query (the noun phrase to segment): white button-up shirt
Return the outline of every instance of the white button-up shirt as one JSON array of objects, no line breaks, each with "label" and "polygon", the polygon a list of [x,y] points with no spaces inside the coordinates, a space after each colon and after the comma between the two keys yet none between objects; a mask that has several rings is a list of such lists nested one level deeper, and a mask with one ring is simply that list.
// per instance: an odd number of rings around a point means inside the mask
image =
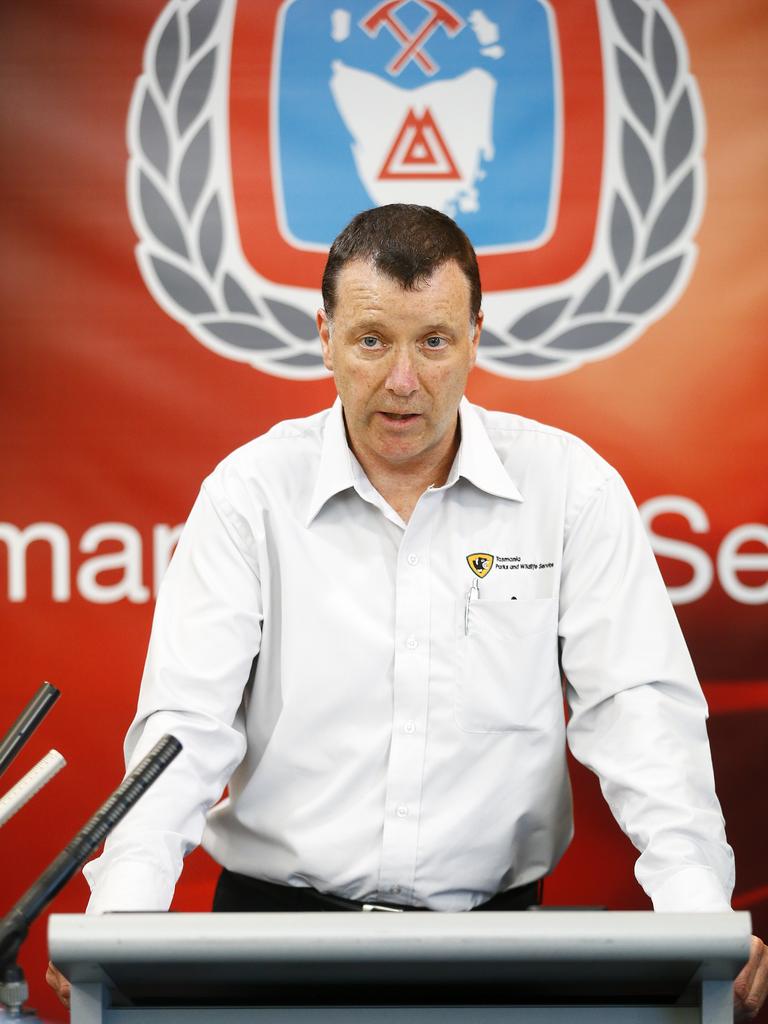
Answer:
[{"label": "white button-up shirt", "polygon": [[203,484],[159,593],[137,715],[125,743],[129,769],[167,732],[177,735],[184,751],[107,841],[104,854],[85,869],[93,890],[90,911],[168,908],[185,853],[200,842],[227,869],[288,885],[306,885],[353,900],[390,901],[448,911],[466,910],[504,889],[539,879],[553,868],[573,835],[565,753],[566,732],[573,755],[596,772],[615,817],[640,851],[635,874],[658,910],[728,909],[734,869],[714,788],[705,724],[706,704],[636,509],[619,475],[581,441],[563,432],[514,415],[488,412],[461,401],[461,444],[446,484],[426,490],[406,524],[373,487],[347,445],[341,406],[302,420],[286,421],[226,458]]}]

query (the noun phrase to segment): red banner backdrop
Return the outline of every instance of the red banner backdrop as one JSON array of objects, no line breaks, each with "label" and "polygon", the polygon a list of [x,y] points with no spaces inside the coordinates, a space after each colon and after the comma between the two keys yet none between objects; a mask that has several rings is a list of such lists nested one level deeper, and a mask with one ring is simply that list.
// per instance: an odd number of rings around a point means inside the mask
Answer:
[{"label": "red banner backdrop", "polygon": [[[6,729],[44,678],[61,687],[63,698],[2,780],[3,792],[53,746],[66,755],[68,767],[0,832],[4,913],[117,784],[122,772],[121,740],[134,708],[157,584],[201,480],[227,452],[286,417],[306,415],[327,406],[335,396],[332,380],[264,371],[196,339],[188,323],[142,281],[134,255],[137,238],[126,204],[126,127],[130,103],[153,26],[156,39],[166,6],[159,0],[119,5],[83,0],[65,7],[51,2],[6,5],[2,17],[3,190],[2,497],[0,539],[3,675],[0,732]],[[735,907],[752,910],[756,930],[768,937],[768,886],[760,823],[768,820],[766,733],[768,729],[766,443],[765,384],[768,379],[766,259],[768,142],[763,60],[768,43],[768,13],[761,0],[671,0],[665,5],[651,1],[634,4],[641,17],[668,16],[684,38],[706,121],[706,198],[695,238],[698,255],[685,291],[634,333],[633,343],[549,375],[509,374],[491,351],[469,381],[470,400],[556,424],[583,437],[622,471],[643,512],[705,690],[718,787],[738,865]],[[546,902],[643,909],[649,904],[632,877],[633,851],[608,814],[594,779],[575,765],[576,839],[547,885]],[[240,132],[249,74],[235,42],[231,120],[238,194],[251,265],[260,258],[254,232],[266,206],[248,206],[268,184],[242,163],[255,139]],[[21,957],[31,982],[32,1002],[51,1021],[65,1018],[44,986],[44,920],[35,925]],[[175,909],[207,909],[216,869],[200,851],[191,856],[176,895]],[[86,884],[78,876],[53,903],[54,912],[80,912],[86,901]],[[262,61],[269,61],[273,24],[265,19]],[[311,353],[311,341],[298,337],[293,351]],[[517,342],[510,332],[499,341],[513,354]],[[237,15],[253,21],[258,4]],[[266,102],[255,84],[253,101]]]}]

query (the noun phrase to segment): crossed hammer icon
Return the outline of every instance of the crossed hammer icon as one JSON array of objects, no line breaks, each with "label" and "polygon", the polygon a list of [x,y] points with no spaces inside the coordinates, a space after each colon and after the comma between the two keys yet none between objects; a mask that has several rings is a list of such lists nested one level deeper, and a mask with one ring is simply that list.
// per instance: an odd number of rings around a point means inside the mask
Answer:
[{"label": "crossed hammer icon", "polygon": [[386,0],[366,16],[359,24],[369,36],[375,37],[384,25],[403,47],[386,68],[393,75],[399,74],[409,61],[413,60],[417,62],[426,75],[434,75],[438,67],[425,50],[424,45],[440,25],[450,37],[455,36],[464,26],[464,20],[448,7],[434,0],[416,0],[420,5],[428,11],[427,17],[412,35],[396,15],[396,11],[410,0]]}]

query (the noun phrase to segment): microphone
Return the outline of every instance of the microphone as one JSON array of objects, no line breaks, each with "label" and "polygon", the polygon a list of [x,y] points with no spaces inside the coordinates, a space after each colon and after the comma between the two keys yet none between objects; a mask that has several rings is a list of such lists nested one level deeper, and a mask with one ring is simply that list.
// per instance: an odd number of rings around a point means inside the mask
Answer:
[{"label": "microphone", "polygon": [[35,795],[66,765],[66,761],[62,755],[54,749],[38,762],[5,796],[0,799],[0,828]]},{"label": "microphone", "polygon": [[0,743],[0,775],[2,775],[49,711],[60,695],[60,691],[49,683],[44,682],[27,705],[6,735]]},{"label": "microphone", "polygon": [[183,745],[174,736],[167,734],[161,738],[151,751],[126,778],[5,916],[0,923],[0,968],[13,963],[30,925],[49,902],[54,898],[76,871],[101,844],[106,837],[180,752]]}]

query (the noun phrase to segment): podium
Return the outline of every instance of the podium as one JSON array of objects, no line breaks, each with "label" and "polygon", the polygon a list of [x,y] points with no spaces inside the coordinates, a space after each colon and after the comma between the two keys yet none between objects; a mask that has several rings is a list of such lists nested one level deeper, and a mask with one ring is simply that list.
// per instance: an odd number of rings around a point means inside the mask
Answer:
[{"label": "podium", "polygon": [[260,1024],[495,1024],[600,1024],[732,1024],[732,982],[749,956],[750,918],[747,913],[687,914],[640,912],[537,911],[452,914],[434,913],[115,914],[102,916],[52,915],[49,920],[49,956],[72,982],[71,1024],[192,1024],[256,1022]]}]

